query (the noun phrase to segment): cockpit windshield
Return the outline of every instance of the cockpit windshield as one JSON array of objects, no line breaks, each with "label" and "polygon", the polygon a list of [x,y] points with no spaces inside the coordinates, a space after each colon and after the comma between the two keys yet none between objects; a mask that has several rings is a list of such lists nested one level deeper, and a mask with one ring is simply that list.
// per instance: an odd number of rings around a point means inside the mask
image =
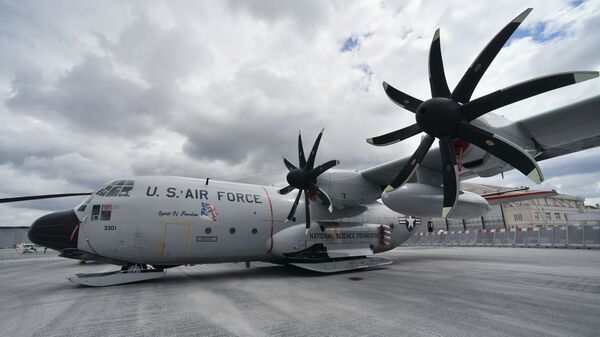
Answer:
[{"label": "cockpit windshield", "polygon": [[112,197],[130,197],[130,192],[134,186],[134,180],[117,180],[110,183],[99,190],[95,194],[99,196]]}]

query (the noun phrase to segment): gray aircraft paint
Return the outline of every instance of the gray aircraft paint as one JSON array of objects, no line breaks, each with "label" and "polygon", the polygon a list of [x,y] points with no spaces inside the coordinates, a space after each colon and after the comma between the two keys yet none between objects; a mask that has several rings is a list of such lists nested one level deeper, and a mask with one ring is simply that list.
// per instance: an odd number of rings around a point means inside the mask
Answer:
[{"label": "gray aircraft paint", "polygon": [[[293,247],[283,252],[278,246],[277,235],[284,231],[292,232],[294,226],[304,227],[304,212],[297,212],[295,222],[283,223],[295,195],[279,196],[277,188],[211,180],[206,185],[206,180],[178,177],[136,177],[134,188],[125,196],[100,196],[96,194],[86,201],[87,206],[84,212],[76,212],[80,220],[78,248],[89,253],[119,260],[158,265],[208,263],[231,261],[274,261],[282,258],[281,253],[294,251]],[[356,209],[348,208],[330,215],[316,200],[311,206],[314,217],[308,241],[309,246],[321,242],[326,244],[329,249],[364,249],[372,245],[375,253],[394,248],[409,238],[410,234],[404,225],[399,226],[401,215],[374,201]],[[389,246],[383,246],[376,240],[356,242],[349,234],[338,240],[318,240],[318,233],[322,233],[318,223],[323,224],[331,231],[330,227],[353,228],[355,232],[375,231],[381,224],[392,225],[394,234]],[[111,206],[110,220],[92,219],[93,205]],[[299,233],[298,238],[302,243],[305,239],[303,233]],[[271,241],[271,232],[276,239]],[[304,245],[295,250],[305,249]],[[200,211],[203,205],[206,212]]]}]

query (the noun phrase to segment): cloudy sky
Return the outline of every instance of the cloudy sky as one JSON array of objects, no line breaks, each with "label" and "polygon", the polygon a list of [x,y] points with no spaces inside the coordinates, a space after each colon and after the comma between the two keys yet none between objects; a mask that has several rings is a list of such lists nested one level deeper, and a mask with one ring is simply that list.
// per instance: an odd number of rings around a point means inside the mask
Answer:
[{"label": "cloudy sky", "polygon": [[[91,191],[116,178],[143,175],[177,175],[279,185],[284,181],[286,171],[280,156],[296,161],[296,136],[300,128],[309,146],[321,128],[326,128],[317,162],[339,158],[340,168],[360,169],[413,153],[419,137],[389,147],[377,148],[364,143],[366,138],[412,124],[414,116],[388,101],[380,85],[383,80],[423,100],[430,97],[426,66],[430,41],[436,28],[441,27],[442,51],[449,84],[452,89],[468,66],[495,33],[527,7],[535,8],[483,77],[473,97],[534,77],[571,70],[599,70],[600,1],[398,1],[230,1],[0,1],[0,197],[69,192]],[[600,150],[590,150],[540,163],[547,180],[544,185],[600,203]],[[497,111],[513,121],[599,94],[600,79],[544,94]],[[27,225],[47,211],[71,208],[79,198],[0,205],[0,226]],[[530,184],[517,173],[509,172],[504,176],[475,181],[503,185]]]}]

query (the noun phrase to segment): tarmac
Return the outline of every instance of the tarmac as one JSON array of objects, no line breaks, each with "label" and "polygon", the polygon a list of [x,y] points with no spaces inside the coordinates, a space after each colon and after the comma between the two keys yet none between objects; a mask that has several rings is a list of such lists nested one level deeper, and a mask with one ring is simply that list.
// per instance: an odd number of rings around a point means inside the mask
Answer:
[{"label": "tarmac", "polygon": [[116,266],[92,263],[80,266],[76,261],[57,257],[56,253],[20,255],[10,251],[0,251],[0,336],[397,336],[599,336],[600,329],[600,250],[456,247],[424,248],[402,247],[380,255],[394,260],[394,264],[371,270],[324,275],[289,267],[254,262],[248,270],[243,263],[170,268],[165,278],[140,283],[100,288],[88,288],[71,283],[65,279],[68,275],[116,270]]}]

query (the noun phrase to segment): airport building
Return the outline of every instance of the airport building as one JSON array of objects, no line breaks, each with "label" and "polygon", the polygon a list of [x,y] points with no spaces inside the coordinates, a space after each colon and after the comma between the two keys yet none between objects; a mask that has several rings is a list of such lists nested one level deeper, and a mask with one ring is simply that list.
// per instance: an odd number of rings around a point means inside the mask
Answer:
[{"label": "airport building", "polygon": [[27,235],[29,227],[0,227],[0,249],[7,248],[15,248],[16,245],[22,243],[30,243]]},{"label": "airport building", "polygon": [[[423,219],[422,225],[417,232],[425,232],[429,230],[426,225],[430,220],[434,231],[445,230],[453,231],[494,228],[529,227],[575,225],[600,225],[600,210],[595,207],[585,207],[583,198],[564,194],[559,195],[494,205],[489,212],[480,218],[468,219]],[[523,193],[527,188],[515,188],[464,183],[461,184],[463,189],[480,194],[486,194],[507,191],[521,190]]]}]

